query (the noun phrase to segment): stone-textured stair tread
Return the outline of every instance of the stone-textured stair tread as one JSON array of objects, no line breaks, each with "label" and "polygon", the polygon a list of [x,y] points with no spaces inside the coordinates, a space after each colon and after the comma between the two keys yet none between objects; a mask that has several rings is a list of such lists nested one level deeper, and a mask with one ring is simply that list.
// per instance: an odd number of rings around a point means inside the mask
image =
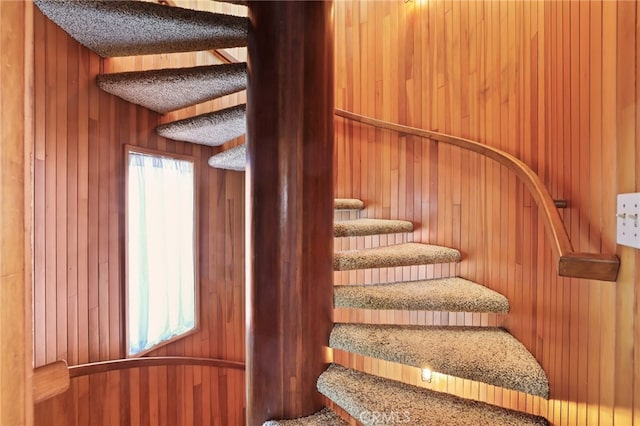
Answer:
[{"label": "stone-textured stair tread", "polygon": [[334,286],[334,307],[368,309],[445,311],[450,312],[478,312],[507,313],[509,309],[509,303],[506,297],[483,286],[458,277],[452,278],[437,279],[372,285],[348,285]]},{"label": "stone-textured stair tread", "polygon": [[[480,402],[461,398],[451,395],[417,387],[403,383],[374,376],[333,364],[319,377],[318,390],[350,414],[353,418],[361,420],[365,424],[406,424],[424,426],[545,426],[549,423],[544,418],[514,411]],[[374,414],[378,415],[377,423],[370,417]]]},{"label": "stone-textured stair tread", "polygon": [[97,79],[98,86],[103,90],[135,104],[140,105],[157,112],[164,113],[197,104],[245,89],[247,81],[246,63],[235,63],[187,68],[178,68],[105,74],[99,75]]},{"label": "stone-textured stair tread", "polygon": [[334,222],[334,237],[366,236],[370,235],[412,232],[414,228],[412,222],[401,220],[395,220],[373,219],[364,218],[360,219],[338,221]]},{"label": "stone-textured stair tread", "polygon": [[362,200],[356,199],[336,198],[334,201],[334,210],[360,210],[364,209],[364,204]]},{"label": "stone-textured stair tread", "polygon": [[160,125],[156,127],[156,131],[159,135],[170,139],[195,143],[212,146],[219,146],[246,133],[245,105],[239,105],[233,107],[180,120]]},{"label": "stone-textured stair tread", "polygon": [[347,270],[401,266],[420,265],[456,262],[460,261],[461,256],[459,251],[451,248],[439,246],[416,243],[405,243],[370,249],[340,252],[334,253],[334,270]]},{"label": "stone-textured stair tread", "polygon": [[246,164],[246,144],[242,144],[222,152],[209,158],[208,163],[210,167],[235,171],[244,171]]},{"label": "stone-textured stair tread", "polygon": [[218,14],[162,5],[150,2],[132,1],[80,1],[36,0],[35,3],[44,14],[80,43],[104,57],[128,56],[192,51],[245,46],[247,42],[248,18]]},{"label": "stone-textured stair tread", "polygon": [[459,377],[548,398],[549,388],[548,380],[544,372],[535,359],[520,342],[503,329],[494,327],[425,326],[376,325],[372,324],[335,324],[330,337],[330,347],[375,358],[421,368],[427,368],[435,372]]},{"label": "stone-textured stair tread", "polygon": [[287,420],[273,420],[265,422],[262,426],[348,426],[347,422],[341,418],[334,412],[328,408],[325,408],[320,411],[312,415],[302,418]]}]

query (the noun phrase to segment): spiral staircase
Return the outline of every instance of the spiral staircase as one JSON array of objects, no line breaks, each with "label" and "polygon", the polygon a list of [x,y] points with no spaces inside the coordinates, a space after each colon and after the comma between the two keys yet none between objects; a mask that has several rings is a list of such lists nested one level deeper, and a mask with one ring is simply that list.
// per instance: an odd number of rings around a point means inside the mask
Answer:
[{"label": "spiral staircase", "polygon": [[[427,376],[434,373],[462,378],[543,398],[549,397],[549,384],[543,370],[526,348],[505,330],[497,327],[421,326],[387,323],[344,321],[334,325],[329,344],[336,353],[355,354],[424,372]],[[246,18],[217,14],[137,1],[55,1],[35,0],[41,11],[79,42],[104,57],[127,56],[226,48],[246,46],[248,22]],[[347,355],[328,368],[319,378],[317,388],[331,407],[340,407],[340,416],[328,407],[308,418],[270,421],[265,425],[344,425],[346,414],[362,424],[463,425],[544,425],[548,422],[543,418],[385,378],[365,364],[349,362]],[[452,265],[448,270],[454,271],[462,256],[456,249],[413,242],[414,225],[408,221],[367,218],[364,204],[361,200],[335,199],[335,242],[334,271],[383,270],[439,264]],[[438,279],[384,280],[385,273],[375,282],[359,283],[355,277],[335,286],[334,301],[336,308],[351,311],[357,319],[359,311],[392,310],[398,312],[433,311],[507,314],[510,305],[504,296],[453,274]],[[243,62],[217,65],[99,75],[96,83],[103,90],[159,113],[165,113],[246,89],[247,67]],[[236,171],[245,170],[246,149],[244,144],[228,148],[225,144],[245,134],[245,104],[158,125],[155,131],[161,136],[191,143],[222,147],[222,151],[208,160],[211,167]],[[366,238],[378,244],[362,244]]]}]

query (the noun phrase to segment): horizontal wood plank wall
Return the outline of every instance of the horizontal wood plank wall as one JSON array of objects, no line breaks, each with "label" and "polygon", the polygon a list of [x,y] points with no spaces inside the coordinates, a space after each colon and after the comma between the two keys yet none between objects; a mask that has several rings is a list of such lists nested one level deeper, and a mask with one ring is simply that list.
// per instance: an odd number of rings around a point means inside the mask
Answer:
[{"label": "horizontal wood plank wall", "polygon": [[[436,376],[430,387],[545,416],[555,425],[640,424],[640,367],[638,289],[638,251],[615,246],[615,193],[638,191],[639,138],[640,124],[638,65],[640,9],[635,1],[493,1],[419,0],[412,1],[336,2],[336,106],[363,115],[474,139],[516,155],[538,172],[554,198],[567,199],[570,207],[561,211],[576,250],[616,253],[623,259],[618,283],[558,278],[537,208],[521,183],[504,168],[474,154],[400,134],[375,129],[338,119],[336,123],[336,196],[362,198],[365,202],[364,217],[411,219],[418,227],[409,239],[457,247],[463,252],[460,274],[507,295],[512,310],[507,316],[412,312],[409,316],[388,312],[358,314],[345,310],[337,311],[338,320],[431,324],[494,324],[506,327],[533,353],[550,377],[552,398],[548,401],[459,379]],[[413,382],[412,371],[361,357],[336,353],[336,360]],[[336,273],[337,283],[381,282],[383,271]],[[395,271],[405,277],[436,276],[444,271],[427,267],[424,272]]]},{"label": "horizontal wood plank wall", "polygon": [[[130,70],[215,64],[212,55],[206,52],[109,59],[103,60],[73,40],[36,10],[35,17],[35,221],[34,354],[36,367],[63,358],[72,365],[94,361],[122,358],[124,351],[123,335],[124,223],[124,143],[168,152],[192,155],[198,162],[199,220],[200,332],[154,351],[151,355],[180,355],[244,361],[244,174],[219,171],[209,168],[206,162],[215,149],[158,138],[153,129],[157,124],[244,102],[244,92],[161,116],[101,91],[95,84],[96,74]],[[191,424],[239,425],[244,423],[244,372],[190,367],[158,367],[102,374],[72,380],[70,392],[36,406],[36,424],[58,425]],[[184,6],[199,6],[195,1]]]}]

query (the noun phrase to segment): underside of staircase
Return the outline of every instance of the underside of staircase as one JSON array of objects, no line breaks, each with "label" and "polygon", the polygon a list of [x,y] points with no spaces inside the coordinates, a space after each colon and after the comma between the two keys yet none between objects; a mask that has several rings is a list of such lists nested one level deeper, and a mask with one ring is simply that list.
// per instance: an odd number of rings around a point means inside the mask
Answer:
[{"label": "underside of staircase", "polygon": [[[549,383],[543,370],[527,349],[504,329],[492,327],[422,326],[350,322],[334,324],[329,346],[335,350],[495,386],[542,398],[549,397]],[[246,18],[209,13],[135,1],[57,1],[35,0],[37,6],[75,39],[103,57],[204,50],[247,45],[248,22]],[[318,379],[318,391],[354,419],[364,424],[469,425],[544,425],[548,422],[543,418],[381,377],[363,367],[333,364]],[[506,298],[484,286],[454,275],[437,279],[372,283],[351,282],[335,286],[334,303],[336,308],[351,310],[377,310],[506,314],[510,307]],[[99,75],[97,83],[101,89],[154,111],[165,113],[246,89],[247,67],[244,63]],[[403,236],[403,242],[364,249],[342,244],[334,257],[334,271],[344,271],[458,263],[463,255],[454,248],[412,242],[414,224],[407,221],[360,217],[365,206],[361,200],[335,199],[334,238],[349,240],[385,234]],[[223,146],[223,151],[208,160],[211,167],[243,172],[246,162],[246,144],[228,148],[223,145],[246,132],[245,104],[232,107],[160,125],[156,130],[159,135],[172,139],[211,146]],[[349,423],[328,408],[311,416],[299,419],[269,421],[264,425],[345,425]]]},{"label": "underside of staircase", "polygon": [[[34,0],[39,9],[77,41],[103,57],[113,57],[181,52],[191,52],[222,48],[243,47],[247,46],[248,18],[213,13],[138,1],[76,1]],[[97,77],[97,84],[101,89],[132,103],[143,106],[155,112],[166,113],[198,104],[247,89],[247,63],[239,62],[226,64],[102,74]],[[210,158],[209,165],[214,168],[243,171],[246,163],[246,144],[227,147],[223,145],[244,135],[246,131],[245,104],[235,106],[159,125],[155,130],[159,135],[170,139],[210,146],[222,146],[222,152]]]}]

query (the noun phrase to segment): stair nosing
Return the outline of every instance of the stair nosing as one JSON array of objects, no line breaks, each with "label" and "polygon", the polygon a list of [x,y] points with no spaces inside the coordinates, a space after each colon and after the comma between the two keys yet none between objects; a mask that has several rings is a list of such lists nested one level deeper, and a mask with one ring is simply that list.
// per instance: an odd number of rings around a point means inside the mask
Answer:
[{"label": "stair nosing", "polygon": [[413,232],[414,227],[412,222],[403,220],[375,219],[367,218],[358,218],[358,219],[334,221],[334,238],[347,237],[369,236],[376,235],[400,233],[408,233]]},{"label": "stair nosing", "polygon": [[241,91],[246,89],[246,63],[234,63],[178,68],[167,68],[142,71],[132,71],[104,74],[99,74],[96,79],[97,85],[104,91],[134,104],[143,106],[155,112],[164,113],[195,105]]},{"label": "stair nosing", "polygon": [[[424,280],[404,281],[389,283],[360,285],[358,284],[340,285],[334,287],[334,306],[338,308],[357,309],[402,310],[417,310],[451,312],[495,313],[500,314],[509,313],[509,303],[507,298],[501,294],[477,283],[457,277]],[[460,297],[452,298],[448,290],[455,290]]]},{"label": "stair nosing", "polygon": [[[461,260],[461,256],[459,251],[452,248],[428,244],[416,243],[404,243],[369,249],[354,250],[334,253],[334,271],[405,266],[434,264],[441,263],[453,263]],[[414,252],[412,257],[407,257],[407,251]]]}]

